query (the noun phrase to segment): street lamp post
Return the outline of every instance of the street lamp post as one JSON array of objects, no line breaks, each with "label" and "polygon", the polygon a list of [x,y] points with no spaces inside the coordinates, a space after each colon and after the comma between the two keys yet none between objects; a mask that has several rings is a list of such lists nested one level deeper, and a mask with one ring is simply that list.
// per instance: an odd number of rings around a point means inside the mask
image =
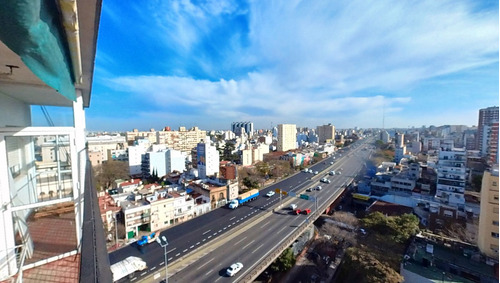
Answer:
[{"label": "street lamp post", "polygon": [[165,283],[168,283],[168,267],[167,256],[167,252],[166,247],[167,249],[168,243],[167,239],[165,236],[161,236],[161,240],[159,236],[156,240],[159,245],[164,248],[165,264]]},{"label": "street lamp post", "polygon": [[118,247],[118,239],[117,224],[117,220],[118,214],[116,213],[114,214],[115,226],[115,245],[117,249]]}]

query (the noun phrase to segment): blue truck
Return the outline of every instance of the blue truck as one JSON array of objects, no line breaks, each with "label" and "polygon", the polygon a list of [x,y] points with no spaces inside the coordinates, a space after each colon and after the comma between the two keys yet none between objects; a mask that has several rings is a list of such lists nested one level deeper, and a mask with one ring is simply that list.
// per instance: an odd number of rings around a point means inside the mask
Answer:
[{"label": "blue truck", "polygon": [[255,189],[253,189],[249,191],[240,195],[237,199],[232,200],[229,204],[229,208],[234,209],[246,202],[256,199],[259,195],[259,190]]},{"label": "blue truck", "polygon": [[142,236],[141,239],[138,240],[137,243],[140,247],[144,246],[156,240],[156,239],[159,235],[159,233],[158,232],[154,232],[149,235],[145,236]]}]

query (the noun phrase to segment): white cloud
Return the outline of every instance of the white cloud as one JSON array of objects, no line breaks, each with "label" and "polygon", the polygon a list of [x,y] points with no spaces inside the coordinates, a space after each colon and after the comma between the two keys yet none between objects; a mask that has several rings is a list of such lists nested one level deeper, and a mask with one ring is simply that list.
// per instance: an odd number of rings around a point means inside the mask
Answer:
[{"label": "white cloud", "polygon": [[[403,112],[408,105],[418,105],[419,97],[398,97],[399,91],[413,86],[426,79],[498,62],[498,11],[476,12],[469,2],[457,1],[376,1],[369,4],[361,0],[339,1],[249,1],[249,11],[242,11],[231,1],[209,1],[197,6],[188,0],[163,2],[163,7],[155,5],[153,16],[162,29],[158,36],[184,53],[186,59],[196,61],[200,69],[210,73],[231,61],[233,69],[246,68],[253,70],[242,77],[232,77],[229,70],[224,79],[212,81],[190,77],[189,72],[182,76],[163,75],[114,78],[112,82],[118,89],[135,93],[159,106],[185,106],[199,109],[199,120],[209,117],[214,120],[240,119],[262,121],[264,127],[270,121],[315,125],[319,122],[342,121],[347,109],[351,112],[345,124],[357,118],[357,125],[381,126],[381,118],[373,119],[374,115],[382,118],[382,107],[388,113]],[[249,13],[249,34],[233,34],[226,39],[233,50],[225,55],[221,62],[206,60],[193,48],[215,29],[222,27],[221,15]],[[240,45],[241,37],[248,37],[248,45]]]}]

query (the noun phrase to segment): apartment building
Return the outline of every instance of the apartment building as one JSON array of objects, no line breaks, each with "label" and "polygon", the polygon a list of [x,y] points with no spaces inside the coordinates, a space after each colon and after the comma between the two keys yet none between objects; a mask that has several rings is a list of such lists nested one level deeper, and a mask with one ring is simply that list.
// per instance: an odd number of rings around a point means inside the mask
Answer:
[{"label": "apartment building", "polygon": [[452,206],[464,208],[465,200],[464,195],[467,175],[466,172],[466,153],[464,149],[452,148],[443,148],[439,152],[437,167],[438,176],[437,177],[436,193],[435,197],[443,203]]},{"label": "apartment building", "polygon": [[317,130],[318,140],[319,144],[322,144],[335,142],[335,127],[330,123],[327,125],[317,126]]},{"label": "apartment building", "polygon": [[203,179],[209,176],[213,176],[219,174],[219,153],[215,146],[208,143],[197,143],[197,165],[199,176],[199,178]]},{"label": "apartment building", "polygon": [[[4,1],[0,10],[0,55],[0,156],[0,228],[0,281],[10,281],[12,276],[18,275],[18,280],[22,280],[21,271],[66,257],[82,253],[81,243],[84,233],[94,233],[92,229],[84,230],[84,193],[95,190],[87,182],[90,172],[86,169],[87,161],[85,130],[85,108],[89,107],[90,102],[101,0],[64,2],[70,9],[62,9],[62,2],[56,1],[28,5],[29,0],[21,4],[16,1]],[[70,126],[34,127],[35,119],[41,119],[32,112],[32,107],[42,107],[49,126],[53,125],[50,115],[52,106],[62,107],[70,113],[65,121],[72,121]],[[34,231],[36,224],[44,222],[54,224],[53,219],[42,215],[39,211],[45,211],[45,216],[58,211],[65,216],[59,220],[58,233],[50,232],[42,238]],[[54,139],[51,162],[39,163],[41,152],[38,151],[37,139],[43,140]],[[55,248],[50,254],[41,249],[49,237]],[[41,189],[38,176],[52,178]],[[97,222],[102,224],[99,216]],[[103,275],[103,280],[109,279]]]},{"label": "apartment building", "polygon": [[157,136],[157,144],[165,144],[169,148],[181,151],[187,154],[190,154],[191,150],[196,147],[198,143],[208,141],[207,136],[207,132],[198,128],[199,127],[194,127],[188,130],[184,127],[180,127],[178,131],[160,131],[156,132]]},{"label": "apartment building", "polygon": [[499,109],[498,105],[493,107],[490,107],[479,110],[478,120],[477,133],[475,143],[476,144],[475,148],[481,152],[486,152],[485,148],[484,140],[487,140],[487,132],[484,128],[489,126],[495,122],[499,122]]},{"label": "apartment building", "polygon": [[184,154],[180,151],[170,149],[153,152],[148,152],[142,155],[141,171],[144,178],[148,178],[150,176],[154,173],[159,177],[164,176],[174,171],[184,172],[186,168],[186,158]]},{"label": "apartment building", "polygon": [[252,122],[233,122],[231,125],[231,131],[237,136],[241,136],[243,132],[244,133],[248,136],[251,137],[252,137],[254,133],[254,126]]},{"label": "apartment building", "polygon": [[125,137],[121,136],[97,136],[95,137],[87,137],[88,150],[94,152],[99,151],[101,154],[101,158],[100,163],[107,161],[110,156],[110,151],[115,150],[123,150],[127,148],[127,143]]},{"label": "apartment building", "polygon": [[133,144],[135,140],[136,141],[142,139],[146,139],[152,144],[157,143],[157,134],[155,130],[156,129],[150,129],[150,131],[140,131],[137,129],[133,129],[133,131],[131,132],[126,132],[126,141],[131,144]]},{"label": "apartment building", "polygon": [[479,228],[477,240],[478,240],[478,246],[482,253],[492,258],[496,258],[498,261],[499,241],[499,189],[498,185],[499,179],[499,175],[498,166],[492,170],[484,172],[481,189],[481,201],[480,205]]},{"label": "apartment building", "polygon": [[280,151],[285,151],[292,150],[297,148],[296,133],[297,133],[296,126],[295,124],[279,124],[278,127],[278,137],[277,150]]}]

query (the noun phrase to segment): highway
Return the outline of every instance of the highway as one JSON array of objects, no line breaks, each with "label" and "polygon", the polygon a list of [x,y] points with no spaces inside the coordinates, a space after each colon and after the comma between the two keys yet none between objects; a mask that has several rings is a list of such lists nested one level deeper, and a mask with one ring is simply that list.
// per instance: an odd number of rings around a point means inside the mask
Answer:
[{"label": "highway", "polygon": [[[168,281],[181,282],[203,278],[209,281],[231,280],[222,276],[228,266],[237,261],[243,262],[244,266],[243,270],[231,279],[236,280],[245,274],[245,270],[250,270],[245,262],[256,262],[283,238],[290,233],[306,220],[306,215],[290,215],[288,210],[277,209],[280,199],[277,194],[270,198],[264,195],[269,191],[277,188],[290,192],[302,192],[306,189],[316,187],[329,170],[341,170],[343,175],[325,176],[331,180],[331,184],[320,183],[324,190],[318,191],[314,190],[308,194],[317,196],[318,203],[322,204],[351,178],[357,174],[364,165],[364,161],[368,152],[359,151],[359,147],[349,151],[345,150],[342,157],[337,153],[335,161],[332,156],[310,167],[310,168],[321,173],[317,175],[301,172],[296,174],[261,191],[261,196],[256,200],[234,210],[226,208],[220,208],[186,222],[173,227],[161,233],[168,238],[168,264],[172,263],[219,237],[229,237],[235,231],[243,228],[243,223],[258,215],[268,214],[257,226],[248,231],[242,236],[231,239],[225,244],[199,260],[197,266],[187,268],[170,277]],[[109,254],[111,264],[133,255],[142,257],[148,265],[148,270],[135,274],[131,281],[137,281],[164,267],[164,249],[155,243],[143,247],[141,251],[133,244]],[[300,209],[309,208],[314,211],[314,202],[296,198],[293,202],[297,204]],[[290,200],[290,197],[282,197],[283,202]],[[238,246],[239,252],[234,252]],[[241,252],[247,249],[250,252]]]}]

